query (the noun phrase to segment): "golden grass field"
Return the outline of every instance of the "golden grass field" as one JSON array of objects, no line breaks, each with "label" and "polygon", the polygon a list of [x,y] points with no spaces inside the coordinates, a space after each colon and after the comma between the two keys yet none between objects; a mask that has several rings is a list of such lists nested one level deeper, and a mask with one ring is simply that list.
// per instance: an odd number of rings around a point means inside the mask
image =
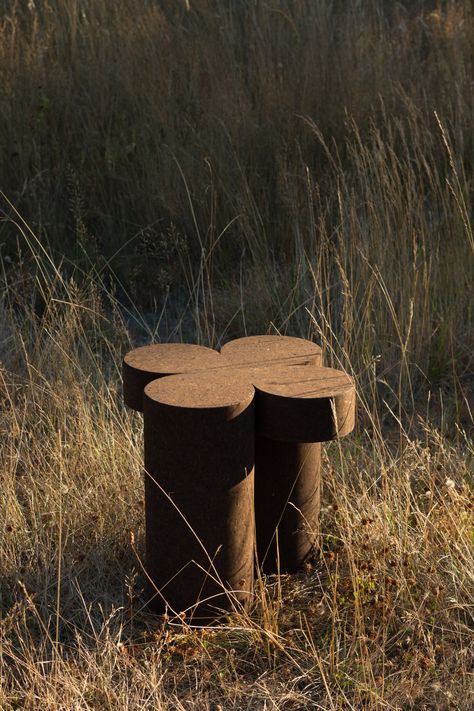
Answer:
[{"label": "golden grass field", "polygon": [[[474,9],[470,1],[247,0],[5,0],[0,3],[0,607],[0,710],[254,711],[474,709],[474,466],[473,365]],[[122,355],[137,342],[180,339],[216,346],[242,334],[283,333],[314,339],[323,346],[326,364],[346,369],[356,378],[359,397],[357,429],[343,441],[324,446],[321,533],[314,559],[299,575],[259,578],[255,610],[233,613],[220,627],[193,630],[184,620],[154,619],[143,607],[143,497],[141,421],[122,404],[120,375]]]}]

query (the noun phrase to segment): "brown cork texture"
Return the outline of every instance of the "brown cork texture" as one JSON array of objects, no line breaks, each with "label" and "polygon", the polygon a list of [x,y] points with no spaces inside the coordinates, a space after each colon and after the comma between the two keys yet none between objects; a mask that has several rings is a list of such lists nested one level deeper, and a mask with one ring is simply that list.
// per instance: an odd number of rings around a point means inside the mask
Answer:
[{"label": "brown cork texture", "polygon": [[[257,563],[266,574],[296,572],[311,554],[317,539],[320,510],[320,457],[321,445],[271,440],[266,437],[257,434],[255,440],[255,508],[257,555]],[[278,366],[301,364],[309,366],[322,366],[322,352],[318,345],[303,339],[283,336],[255,336],[231,341],[221,349],[222,356],[235,364],[270,365]]]},{"label": "brown cork texture", "polygon": [[346,435],[353,429],[355,422],[355,390],[353,381],[349,376],[341,371],[323,367],[308,367],[295,365],[284,368],[274,368],[271,373],[263,370],[261,375],[256,374],[252,380],[256,390],[256,422],[257,434],[280,441],[295,442],[320,442],[332,440]]},{"label": "brown cork texture", "polygon": [[[322,354],[319,346],[303,339],[284,336],[256,336],[237,339],[226,344],[219,353],[211,349],[189,344],[159,344],[135,349],[124,357],[124,393],[126,404],[140,411],[143,407],[143,390],[146,386],[149,415],[145,416],[146,466],[150,476],[146,476],[147,557],[154,582],[161,592],[152,596],[155,610],[163,610],[166,603],[179,612],[196,603],[196,591],[199,581],[205,586],[199,592],[200,599],[211,589],[219,608],[219,596],[225,598],[208,558],[191,558],[184,563],[178,553],[197,555],[196,538],[189,528],[186,546],[171,541],[183,520],[157,485],[165,482],[170,488],[181,482],[177,496],[193,522],[210,514],[219,524],[215,530],[211,522],[199,524],[199,536],[210,553],[217,545],[213,533],[226,527],[227,537],[218,559],[225,589],[237,590],[239,573],[238,557],[243,554],[242,566],[247,565],[253,532],[253,516],[243,504],[254,476],[252,467],[247,467],[247,476],[221,491],[213,479],[233,480],[235,470],[242,472],[242,461],[247,460],[246,445],[231,437],[231,449],[223,450],[220,425],[211,424],[217,411],[233,410],[231,420],[238,419],[239,402],[244,403],[242,413],[249,407],[255,420],[251,437],[256,456],[255,509],[258,560],[266,573],[296,571],[311,553],[317,536],[320,502],[320,442],[342,437],[353,429],[355,417],[355,391],[352,379],[343,372],[321,367]],[[195,619],[215,615],[214,602],[195,609]],[[177,561],[185,564],[189,578],[180,574],[170,582],[168,576]],[[248,601],[247,574],[240,577],[244,590],[236,598]],[[206,576],[201,569],[207,559],[210,575]],[[195,375],[179,377],[169,375],[183,372]],[[245,398],[254,392],[254,404]],[[162,487],[168,494],[175,489]]]},{"label": "brown cork texture", "polygon": [[280,442],[257,435],[255,443],[256,474],[255,483],[255,501],[258,563],[266,574],[296,572],[313,551],[318,536],[320,505],[320,444],[307,444]]},{"label": "brown cork texture", "polygon": [[266,335],[264,336],[253,336],[240,338],[229,342],[222,347],[221,354],[230,365],[249,365],[259,367],[263,365],[284,366],[293,364],[310,365],[321,365],[322,354],[321,349],[318,345],[304,339],[288,336]]},{"label": "brown cork texture", "polygon": [[125,405],[143,413],[143,391],[147,384],[153,380],[167,375],[198,371],[208,370],[221,364],[222,360],[220,354],[209,348],[192,344],[153,344],[137,348],[127,353],[123,361],[123,389]]},{"label": "brown cork texture", "polygon": [[256,389],[256,475],[255,494],[257,549],[259,561],[266,573],[290,573],[298,570],[311,553],[317,540],[320,508],[320,442],[337,438],[352,430],[355,416],[355,392],[352,380],[344,373],[327,368],[291,366],[284,369],[274,368],[272,372],[262,371],[252,379]]},{"label": "brown cork texture", "polygon": [[153,583],[150,587],[151,607],[158,612],[164,612],[167,606],[172,613],[186,612],[187,619],[196,624],[211,623],[224,611],[240,604],[247,606],[251,603],[255,533],[254,512],[254,389],[248,381],[217,376],[213,373],[175,376],[156,380],[146,387],[144,405],[145,447],[146,554],[146,569]]}]

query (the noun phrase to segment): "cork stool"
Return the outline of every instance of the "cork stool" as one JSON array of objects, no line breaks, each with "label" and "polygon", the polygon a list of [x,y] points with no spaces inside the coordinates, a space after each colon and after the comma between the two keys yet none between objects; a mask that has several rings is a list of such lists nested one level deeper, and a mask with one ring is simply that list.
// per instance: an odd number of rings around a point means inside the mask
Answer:
[{"label": "cork stool", "polygon": [[186,611],[195,623],[216,617],[216,611],[229,605],[225,591],[230,589],[235,603],[248,604],[253,582],[254,524],[254,389],[248,380],[235,378],[231,381],[217,373],[198,373],[172,376],[153,381],[145,387],[144,411],[145,469],[146,549],[146,563],[155,589],[154,610],[163,610],[165,601],[174,612]]},{"label": "cork stool", "polygon": [[168,606],[175,612],[185,611],[195,622],[207,621],[234,603],[250,604],[253,580],[255,521],[257,559],[266,572],[296,570],[312,550],[319,517],[320,443],[349,433],[354,425],[355,397],[353,381],[343,372],[321,367],[320,347],[303,339],[275,336],[258,336],[231,341],[219,352],[189,344],[157,344],[136,349],[125,356],[123,370],[125,403],[144,413],[145,455],[146,565],[154,594],[150,605],[158,612]]}]

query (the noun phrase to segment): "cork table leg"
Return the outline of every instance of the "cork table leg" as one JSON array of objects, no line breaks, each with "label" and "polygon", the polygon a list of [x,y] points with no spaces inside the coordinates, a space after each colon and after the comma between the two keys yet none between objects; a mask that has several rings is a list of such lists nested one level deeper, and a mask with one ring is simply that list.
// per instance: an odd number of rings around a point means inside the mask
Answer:
[{"label": "cork table leg", "polygon": [[353,429],[355,413],[355,389],[351,378],[340,371],[322,367],[294,366],[284,370],[272,369],[253,376],[252,381],[256,390],[256,475],[257,549],[264,572],[295,572],[310,554],[317,539],[320,504],[320,443],[344,436]]},{"label": "cork table leg", "polygon": [[257,521],[257,552],[258,562],[264,572],[268,574],[279,572],[295,572],[312,553],[316,544],[319,530],[320,496],[320,457],[321,445],[317,443],[295,443],[272,440],[258,435],[255,442],[255,505]]},{"label": "cork table leg", "polygon": [[[255,441],[256,472],[255,485],[255,507],[258,563],[266,573],[295,572],[312,552],[317,538],[320,507],[320,444],[277,441],[258,434]],[[321,349],[318,345],[303,339],[283,336],[255,336],[235,340],[226,344],[221,351],[226,360],[236,365],[269,366],[273,364],[277,367],[297,365],[320,366],[322,361]]]},{"label": "cork table leg", "polygon": [[248,380],[229,382],[229,377],[220,377],[214,373],[168,376],[152,382],[145,387],[144,408],[146,530],[146,567],[151,583],[151,608],[162,613],[166,606],[174,613],[184,612],[193,623],[202,624],[212,622],[222,609],[229,609],[236,603],[249,606],[253,582],[254,534],[254,389]]}]

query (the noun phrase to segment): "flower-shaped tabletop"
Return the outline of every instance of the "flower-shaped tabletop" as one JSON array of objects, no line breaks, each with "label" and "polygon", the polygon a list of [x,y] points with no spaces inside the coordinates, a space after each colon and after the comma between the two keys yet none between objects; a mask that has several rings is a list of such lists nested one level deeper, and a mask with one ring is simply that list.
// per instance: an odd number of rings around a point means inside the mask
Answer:
[{"label": "flower-shaped tabletop", "polygon": [[237,339],[224,345],[220,352],[194,344],[156,344],[141,347],[131,351],[125,356],[123,366],[124,398],[127,405],[136,410],[143,411],[144,401],[165,403],[173,407],[190,408],[237,407],[239,403],[254,397],[256,417],[256,433],[275,440],[291,442],[322,442],[346,435],[353,429],[355,416],[355,388],[352,378],[342,371],[321,366],[321,349],[315,344],[303,339],[284,336],[256,336]]}]

